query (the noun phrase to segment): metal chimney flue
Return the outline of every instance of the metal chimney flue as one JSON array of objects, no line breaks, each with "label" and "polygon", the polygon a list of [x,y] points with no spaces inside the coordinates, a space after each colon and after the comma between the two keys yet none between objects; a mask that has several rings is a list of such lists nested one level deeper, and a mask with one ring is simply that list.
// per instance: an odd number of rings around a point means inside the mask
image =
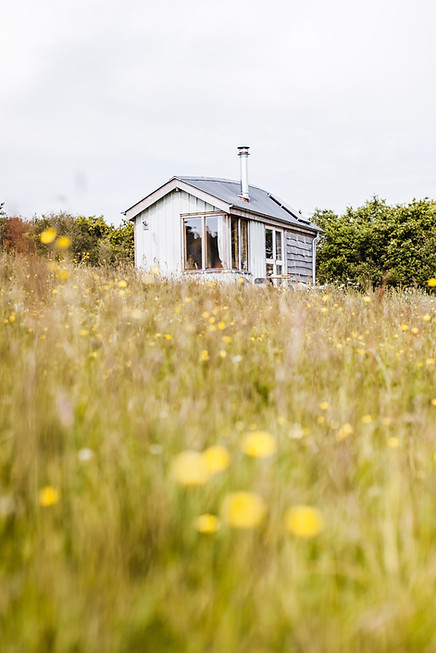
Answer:
[{"label": "metal chimney flue", "polygon": [[240,158],[240,176],[241,192],[240,197],[248,201],[249,201],[248,173],[248,166],[249,146],[238,146],[238,155]]}]

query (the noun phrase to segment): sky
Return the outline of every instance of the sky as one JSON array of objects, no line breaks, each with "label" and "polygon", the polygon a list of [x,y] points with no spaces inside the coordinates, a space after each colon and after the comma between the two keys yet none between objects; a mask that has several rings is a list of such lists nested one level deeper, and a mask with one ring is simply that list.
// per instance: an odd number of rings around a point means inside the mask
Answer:
[{"label": "sky", "polygon": [[317,208],[343,212],[347,206],[359,206],[376,194],[393,205],[427,197],[436,198],[436,85],[434,81],[436,6],[435,0],[261,0],[110,0],[13,0],[0,8],[0,201],[8,214],[28,218],[62,210],[75,215],[101,215],[117,226],[123,217],[121,213],[175,175],[195,175],[239,179],[238,145],[250,145],[249,182],[271,192],[309,217]]}]

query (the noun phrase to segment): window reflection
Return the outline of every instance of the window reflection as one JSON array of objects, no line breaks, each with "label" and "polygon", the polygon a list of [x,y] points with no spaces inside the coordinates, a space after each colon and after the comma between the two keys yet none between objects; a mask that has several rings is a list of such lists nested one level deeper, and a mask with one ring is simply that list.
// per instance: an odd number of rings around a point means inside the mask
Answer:
[{"label": "window reflection", "polygon": [[184,219],[185,243],[185,269],[191,270],[196,269],[202,269],[202,218]]}]

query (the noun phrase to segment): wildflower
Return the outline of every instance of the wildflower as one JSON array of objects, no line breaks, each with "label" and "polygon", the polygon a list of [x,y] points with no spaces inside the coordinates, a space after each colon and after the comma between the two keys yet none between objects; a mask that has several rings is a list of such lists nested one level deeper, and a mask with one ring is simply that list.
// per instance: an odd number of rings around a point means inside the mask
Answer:
[{"label": "wildflower", "polygon": [[209,474],[207,469],[205,457],[200,452],[187,450],[175,456],[171,465],[171,475],[176,482],[181,485],[194,487],[203,485],[209,480]]},{"label": "wildflower", "polygon": [[215,445],[210,447],[203,452],[206,468],[210,475],[214,475],[228,468],[231,461],[231,457],[228,451],[225,447],[219,445]]},{"label": "wildflower", "polygon": [[436,278],[432,278],[428,280],[427,283],[429,287],[436,287]]},{"label": "wildflower", "polygon": [[364,302],[369,303],[371,302],[371,297],[367,296],[366,295],[363,299]]},{"label": "wildflower", "polygon": [[124,280],[120,280],[118,283],[118,287],[122,288],[126,288],[127,286],[127,282]]},{"label": "wildflower", "polygon": [[373,420],[372,416],[369,414],[365,415],[364,415],[361,420],[363,424],[370,424]]},{"label": "wildflower", "polygon": [[222,342],[223,342],[227,344],[231,343],[232,342],[232,338],[229,336],[223,336],[222,338]]},{"label": "wildflower", "polygon": [[387,438],[387,445],[391,448],[398,448],[400,444],[400,440],[396,437],[391,437]]},{"label": "wildflower", "polygon": [[55,247],[60,250],[64,250],[69,248],[70,247],[72,243],[71,239],[67,236],[61,236],[56,240],[55,244]]},{"label": "wildflower", "polygon": [[241,450],[248,456],[259,458],[269,457],[276,453],[277,448],[276,439],[270,433],[263,431],[253,431],[255,432],[245,434],[241,442]]},{"label": "wildflower", "polygon": [[319,408],[324,411],[327,411],[329,407],[329,403],[327,401],[323,401],[319,403]]},{"label": "wildflower", "polygon": [[428,314],[424,314],[426,315],[422,316],[423,321],[427,322],[431,321],[431,316]]},{"label": "wildflower", "polygon": [[70,274],[69,274],[68,270],[63,269],[59,271],[56,276],[61,281],[65,281],[69,278]]},{"label": "wildflower", "polygon": [[432,406],[435,406],[436,408],[436,398],[432,399],[431,402]]},{"label": "wildflower", "polygon": [[415,327],[411,329],[411,331],[414,335],[418,334],[419,330],[417,327]]},{"label": "wildflower", "polygon": [[240,363],[243,359],[244,358],[240,355],[237,355],[232,357],[232,361],[235,365],[236,364]]},{"label": "wildflower", "polygon": [[302,424],[296,423],[292,425],[290,430],[288,434],[289,438],[294,439],[299,439],[303,438],[305,434],[304,430],[301,425]]},{"label": "wildflower", "polygon": [[41,506],[45,507],[49,507],[54,505],[59,502],[60,496],[60,491],[58,488],[51,486],[45,486],[39,490],[38,497],[38,501]]},{"label": "wildflower", "polygon": [[388,417],[384,417],[382,420],[383,425],[389,427],[392,423],[392,418]]},{"label": "wildflower", "polygon": [[15,317],[14,315],[10,315],[9,318],[8,317],[10,323],[14,323],[16,318]]},{"label": "wildflower", "polygon": [[205,349],[201,351],[200,356],[200,362],[207,362],[209,359],[209,354],[208,350]]},{"label": "wildflower", "polygon": [[228,353],[224,350],[220,350],[219,353],[220,358],[226,358],[227,354]]},{"label": "wildflower", "polygon": [[346,423],[340,428],[336,434],[336,441],[339,441],[338,442],[343,440],[353,433],[353,430],[352,426],[348,423]]},{"label": "wildflower", "polygon": [[250,492],[241,491],[228,494],[225,498],[222,505],[221,511],[223,519],[233,528],[242,529],[250,529],[259,526],[266,514],[266,506],[264,500],[257,494]]},{"label": "wildflower", "polygon": [[285,514],[285,526],[290,533],[295,536],[308,539],[316,536],[324,529],[324,520],[322,514],[317,508],[305,505],[295,505],[287,510]]},{"label": "wildflower", "polygon": [[198,532],[202,534],[214,534],[219,530],[220,526],[220,521],[218,517],[212,514],[207,513],[199,516],[195,521],[195,527]]},{"label": "wildflower", "polygon": [[401,326],[401,330],[404,332],[408,330],[408,325],[404,324],[402,325]]},{"label": "wildflower", "polygon": [[53,242],[55,239],[57,234],[57,230],[52,227],[50,227],[42,231],[40,235],[40,239],[41,243],[45,244],[49,244]]},{"label": "wildflower", "polygon": [[81,448],[78,452],[77,454],[78,458],[81,463],[86,463],[90,461],[94,456],[94,453],[92,449],[88,448]]}]

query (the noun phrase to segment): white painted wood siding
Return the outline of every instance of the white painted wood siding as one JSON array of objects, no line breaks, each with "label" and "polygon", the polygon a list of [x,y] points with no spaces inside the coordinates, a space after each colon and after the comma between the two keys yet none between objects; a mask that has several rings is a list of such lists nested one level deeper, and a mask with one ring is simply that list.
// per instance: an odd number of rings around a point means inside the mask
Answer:
[{"label": "white painted wood siding", "polygon": [[[183,268],[183,234],[181,214],[190,213],[216,211],[218,208],[183,191],[173,191],[135,217],[135,266],[147,269],[155,267],[168,274],[181,272]],[[148,221],[148,230],[143,229],[143,220]]]},{"label": "white painted wood siding", "polygon": [[266,278],[265,239],[265,224],[255,220],[249,220],[249,270],[252,274],[252,278]]}]

